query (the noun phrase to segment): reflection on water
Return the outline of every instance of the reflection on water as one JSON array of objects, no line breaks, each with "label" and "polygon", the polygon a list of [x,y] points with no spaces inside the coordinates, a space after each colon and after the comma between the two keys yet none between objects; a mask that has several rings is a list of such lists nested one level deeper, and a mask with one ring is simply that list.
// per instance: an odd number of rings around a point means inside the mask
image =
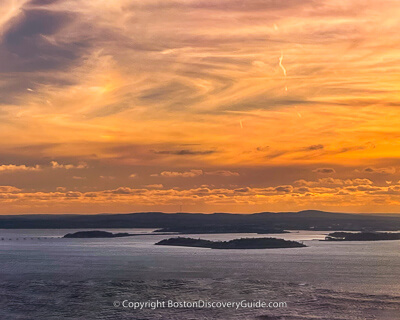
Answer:
[{"label": "reflection on water", "polygon": [[[288,234],[266,235],[241,234],[195,235],[190,236],[213,240],[227,240],[240,237],[271,236],[304,242],[309,247],[303,248],[256,250],[216,250],[200,248],[166,247],[154,246],[154,243],[169,236],[149,235],[111,239],[59,239],[63,235],[77,230],[0,230],[0,256],[0,319],[201,319],[399,319],[400,285],[400,268],[399,241],[335,243],[318,241],[326,236],[324,232],[302,231]],[[179,300],[209,299],[222,300],[261,300],[288,301],[288,308],[271,310],[255,309],[189,310],[177,309],[136,311],[113,308],[112,301],[124,298],[140,301],[159,298]],[[135,229],[137,233],[151,232],[151,229]],[[117,229],[111,232],[132,232],[132,230]]]}]

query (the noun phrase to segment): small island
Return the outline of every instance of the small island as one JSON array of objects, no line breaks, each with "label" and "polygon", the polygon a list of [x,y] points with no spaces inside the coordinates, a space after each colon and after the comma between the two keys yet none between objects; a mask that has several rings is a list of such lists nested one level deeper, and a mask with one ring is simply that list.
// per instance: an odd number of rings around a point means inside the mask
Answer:
[{"label": "small island", "polygon": [[299,242],[294,241],[290,241],[282,239],[272,238],[244,238],[236,239],[228,241],[214,241],[181,237],[171,238],[162,240],[154,245],[176,246],[195,247],[218,249],[263,249],[286,248],[294,248],[305,247],[307,246]]},{"label": "small island", "polygon": [[78,232],[65,234],[63,238],[113,238],[124,237],[133,236],[133,234],[125,233],[114,233],[103,231],[80,231]]},{"label": "small island", "polygon": [[334,232],[329,234],[326,236],[325,241],[372,241],[393,240],[400,240],[400,233],[377,232],[362,232],[358,233],[344,232]]}]

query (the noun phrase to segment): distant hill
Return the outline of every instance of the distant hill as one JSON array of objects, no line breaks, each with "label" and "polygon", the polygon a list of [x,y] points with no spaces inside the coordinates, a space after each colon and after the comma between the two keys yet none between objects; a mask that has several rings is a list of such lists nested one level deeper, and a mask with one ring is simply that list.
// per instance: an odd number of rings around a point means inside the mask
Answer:
[{"label": "distant hill", "polygon": [[346,230],[350,231],[365,230],[400,230],[400,215],[380,215],[335,213],[311,210],[296,212],[282,212],[278,213],[266,212],[251,214],[240,214],[218,213],[211,214],[191,213],[178,213],[170,214],[158,212],[148,212],[125,214],[72,215],[16,215],[0,216],[0,228],[7,229],[25,228],[29,229],[48,228],[168,228],[175,231],[186,230],[195,226],[202,229],[213,228],[251,229],[253,228],[297,230]]}]

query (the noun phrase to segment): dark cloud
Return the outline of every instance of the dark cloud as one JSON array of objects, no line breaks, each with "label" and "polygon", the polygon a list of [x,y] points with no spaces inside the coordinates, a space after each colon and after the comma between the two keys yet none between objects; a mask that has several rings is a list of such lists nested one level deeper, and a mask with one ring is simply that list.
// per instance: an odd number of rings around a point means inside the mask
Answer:
[{"label": "dark cloud", "polygon": [[246,193],[251,191],[252,190],[248,187],[242,187],[244,188],[240,188],[234,189],[234,192],[241,193]]},{"label": "dark cloud", "polygon": [[131,194],[132,190],[131,188],[125,187],[120,187],[117,189],[112,191],[112,193],[117,194]]},{"label": "dark cloud", "polygon": [[310,188],[306,187],[299,187],[298,189],[297,187],[297,192],[302,193],[310,192],[311,190]]},{"label": "dark cloud", "polygon": [[71,60],[77,58],[76,51],[76,44],[70,43],[66,44],[50,41],[45,36],[52,36],[71,22],[73,17],[70,13],[57,12],[46,10],[23,10],[21,14],[14,18],[10,23],[8,29],[5,33],[2,40],[0,52],[2,61],[7,63],[2,65],[1,71],[25,71],[44,70],[54,68],[66,63]]},{"label": "dark cloud", "polygon": [[336,171],[332,168],[318,168],[312,171],[314,172],[324,174],[329,174],[336,173]]},{"label": "dark cloud", "polygon": [[271,148],[268,146],[260,146],[255,149],[260,152],[266,151]]},{"label": "dark cloud", "polygon": [[81,192],[76,192],[70,191],[68,192],[64,195],[68,198],[79,198],[83,195],[82,194]]},{"label": "dark cloud", "polygon": [[50,35],[56,32],[70,20],[69,14],[68,14],[46,10],[23,10],[22,13],[13,20],[4,38],[4,42],[8,45],[12,46],[20,44],[20,42],[34,36],[41,35]]},{"label": "dark cloud", "polygon": [[373,149],[376,147],[373,143],[369,142],[367,142],[367,143],[363,145],[355,146],[345,147],[335,151],[332,153],[344,153],[354,151],[365,150],[369,149]]},{"label": "dark cloud", "polygon": [[286,154],[292,153],[289,151],[282,150],[280,151],[276,151],[272,152],[266,156],[266,158],[271,159],[277,158]]},{"label": "dark cloud", "polygon": [[315,102],[304,99],[297,97],[289,98],[291,97],[279,98],[280,97],[274,98],[266,98],[266,94],[262,94],[264,95],[255,96],[251,98],[245,98],[241,101],[237,103],[229,105],[224,105],[219,109],[214,112],[217,113],[223,111],[232,111],[255,110],[253,109],[263,110],[274,109],[280,107],[289,106],[287,107],[293,106],[304,105],[315,104]]},{"label": "dark cloud", "polygon": [[305,150],[313,151],[318,150],[324,149],[324,146],[321,144],[315,144],[317,145],[312,145],[305,148]]},{"label": "dark cloud", "polygon": [[195,150],[185,149],[181,149],[183,150],[170,150],[156,151],[152,151],[156,154],[171,155],[183,155],[181,156],[190,155],[205,155],[212,154],[216,152],[215,150],[205,150],[201,151]]},{"label": "dark cloud", "polygon": [[[284,155],[290,154],[294,154],[300,152],[304,152],[320,150],[324,149],[324,146],[321,144],[317,144],[315,145],[311,145],[304,148],[297,149],[293,150],[278,150],[270,152],[266,157],[269,159],[272,159],[277,158]],[[262,149],[257,148],[258,151],[265,151]],[[269,148],[268,146],[265,150],[268,150]]]},{"label": "dark cloud", "polygon": [[120,187],[115,190],[108,191],[104,191],[107,193],[118,194],[122,195],[131,194],[142,194],[146,193],[147,189],[134,189],[127,187]]},{"label": "dark cloud", "polygon": [[[320,156],[333,155],[345,153],[350,152],[361,151],[369,149],[374,149],[375,147],[374,143],[369,142],[363,145],[343,147],[338,149],[330,150],[326,150],[323,145],[312,145],[304,149],[306,151],[311,151],[320,150],[325,149],[317,155]],[[298,160],[302,160],[306,159],[315,158],[315,154],[313,153],[311,154],[303,155],[294,159]]]},{"label": "dark cloud", "polygon": [[394,174],[396,171],[396,169],[392,167],[376,168],[370,167],[368,167],[364,169],[363,172],[369,173],[386,174]]},{"label": "dark cloud", "polygon": [[[75,15],[71,13],[39,9],[28,9],[24,8],[19,15],[9,21],[5,28],[5,31],[0,41],[0,72],[7,73],[7,81],[0,88],[0,103],[12,103],[17,100],[21,93],[25,93],[28,87],[34,89],[37,84],[44,84],[49,83],[54,84],[60,82],[54,75],[48,74],[45,76],[34,73],[37,71],[62,70],[67,68],[81,56],[82,50],[88,46],[83,40],[81,42],[67,41],[57,38],[57,33],[74,21]],[[23,73],[30,72],[30,76],[26,77]]]},{"label": "dark cloud", "polygon": [[287,185],[283,186],[279,186],[274,188],[276,190],[274,191],[280,192],[289,193],[293,191],[293,186],[291,185]]}]

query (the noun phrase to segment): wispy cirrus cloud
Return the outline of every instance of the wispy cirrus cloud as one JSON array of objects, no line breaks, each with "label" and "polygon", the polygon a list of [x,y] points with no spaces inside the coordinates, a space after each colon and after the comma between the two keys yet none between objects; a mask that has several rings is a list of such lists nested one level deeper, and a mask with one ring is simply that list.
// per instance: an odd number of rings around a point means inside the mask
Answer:
[{"label": "wispy cirrus cloud", "polygon": [[[397,1],[328,0],[324,1],[223,0],[109,1],[4,0],[0,8],[0,169],[5,185],[42,189],[49,202],[60,181],[65,181],[67,190],[81,190],[82,196],[72,192],[68,196],[70,206],[65,212],[90,211],[88,199],[106,199],[95,188],[116,190],[121,186],[143,186],[163,184],[164,188],[150,188],[149,194],[173,189],[194,190],[199,185],[207,185],[213,190],[223,188],[249,194],[255,187],[277,193],[272,205],[278,207],[282,197],[287,197],[282,208],[308,201],[311,207],[325,209],[352,192],[346,188],[364,188],[369,191],[357,191],[360,198],[371,196],[372,189],[399,179],[397,143],[400,132],[398,124],[400,100],[396,86],[400,63],[398,49],[400,42],[398,37],[400,5]],[[231,207],[229,191],[211,195],[215,201],[197,202],[196,198],[187,198],[211,212],[220,205]],[[396,189],[380,189],[379,201],[391,209]],[[17,201],[8,201],[3,210],[22,211]],[[259,202],[266,194],[260,193],[259,198],[247,196],[247,205]],[[324,197],[315,196],[316,188],[331,190]],[[30,171],[41,177],[34,182],[25,180]],[[313,180],[324,175],[335,178],[334,182]],[[153,195],[150,202],[156,208],[163,201]],[[370,179],[371,183],[355,184],[354,179]],[[291,181],[302,180],[308,182],[300,186]],[[41,204],[39,195],[30,205]],[[307,188],[315,190],[308,197]],[[237,196],[233,202],[243,203]],[[340,187],[343,194],[334,193]]]}]

